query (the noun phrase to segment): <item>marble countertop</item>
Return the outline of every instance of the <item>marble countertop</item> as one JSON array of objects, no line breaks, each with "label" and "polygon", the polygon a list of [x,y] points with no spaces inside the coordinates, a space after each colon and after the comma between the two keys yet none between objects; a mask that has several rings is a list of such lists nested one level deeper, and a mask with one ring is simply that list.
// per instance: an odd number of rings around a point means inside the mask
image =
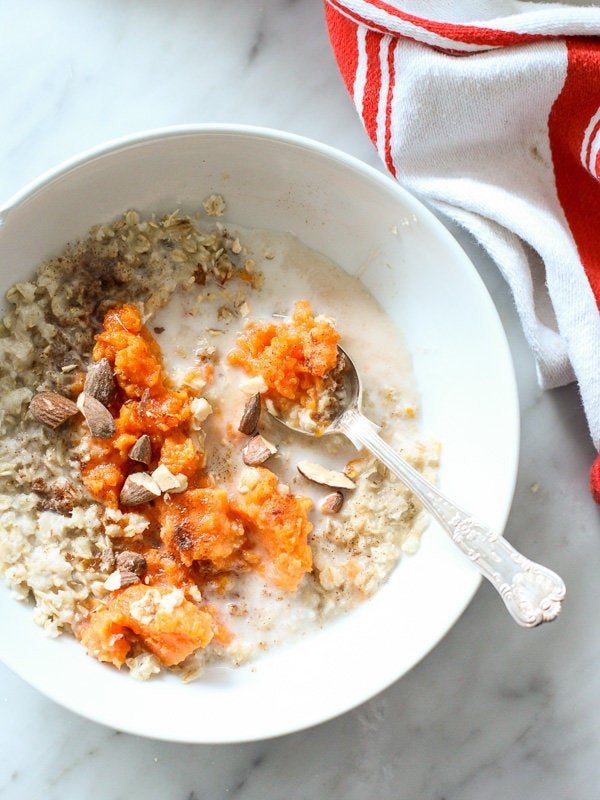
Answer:
[{"label": "marble countertop", "polygon": [[[530,632],[515,626],[490,587],[484,584],[465,614],[432,653],[395,685],[356,710],[316,728],[269,741],[230,746],[188,746],[137,738],[88,722],[57,706],[0,665],[0,799],[57,800],[158,797],[176,800],[328,797],[361,800],[373,797],[440,800],[600,798],[600,632],[595,629],[595,599],[600,595],[599,511],[587,490],[587,472],[594,456],[575,386],[542,394],[507,288],[492,263],[464,234],[452,229],[480,272],[498,308],[514,358],[521,407],[522,447],[515,499],[506,534],[523,552],[559,571],[568,585],[568,599],[558,621]],[[232,122],[268,126],[306,135],[346,151],[379,168],[379,161],[360,124],[330,52],[320,0],[127,0],[34,0],[28,3],[0,0],[0,121],[0,199],[4,200],[22,185],[56,163],[102,141],[143,129],[187,122]]]}]

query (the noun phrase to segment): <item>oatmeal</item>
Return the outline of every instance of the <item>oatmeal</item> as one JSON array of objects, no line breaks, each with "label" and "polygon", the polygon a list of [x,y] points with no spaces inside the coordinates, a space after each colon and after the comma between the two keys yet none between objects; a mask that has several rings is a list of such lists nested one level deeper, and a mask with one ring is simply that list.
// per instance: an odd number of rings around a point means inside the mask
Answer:
[{"label": "oatmeal", "polygon": [[267,411],[282,413],[311,431],[322,432],[335,410],[343,367],[338,354],[338,341],[350,352],[365,380],[365,407],[384,435],[422,473],[434,480],[439,447],[418,432],[410,368],[392,325],[359,283],[288,235],[230,229],[219,221],[226,209],[220,196],[207,199],[202,218],[171,215],[142,219],[131,210],[111,226],[102,224],[42,267],[33,281],[16,284],[7,295],[12,307],[0,327],[0,571],[17,598],[34,602],[34,619],[51,635],[74,633],[90,655],[145,679],[167,667],[190,679],[200,675],[205,665],[219,660],[238,665],[267,648],[314,629],[373,595],[389,576],[403,553],[415,553],[427,518],[408,490],[371,457],[338,436],[312,440],[281,428]]}]

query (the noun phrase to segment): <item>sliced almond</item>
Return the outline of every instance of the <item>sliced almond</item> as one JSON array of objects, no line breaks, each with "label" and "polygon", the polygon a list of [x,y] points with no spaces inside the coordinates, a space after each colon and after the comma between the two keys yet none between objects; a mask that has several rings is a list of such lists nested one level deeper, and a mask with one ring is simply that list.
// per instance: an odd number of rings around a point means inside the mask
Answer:
[{"label": "sliced almond", "polygon": [[364,459],[360,458],[358,459],[353,459],[347,463],[344,469],[344,474],[352,480],[356,480],[356,479],[360,474],[364,466]]},{"label": "sliced almond", "polygon": [[242,456],[244,463],[248,466],[257,466],[263,463],[269,458],[277,452],[277,447],[267,440],[260,434],[256,434],[249,441],[242,451]]},{"label": "sliced almond", "polygon": [[344,499],[343,494],[337,491],[326,496],[321,502],[320,509],[323,514],[333,515],[339,513],[342,507]]},{"label": "sliced almond", "polygon": [[257,392],[246,402],[242,417],[238,426],[238,430],[242,433],[248,435],[255,433],[259,421],[261,410],[261,396],[259,392]]},{"label": "sliced almond", "polygon": [[187,489],[188,482],[186,476],[181,474],[175,475],[164,465],[160,465],[152,472],[151,476],[154,480],[162,492],[179,493]]},{"label": "sliced almond", "polygon": [[342,473],[337,471],[328,469],[314,462],[303,461],[298,463],[297,468],[300,473],[309,480],[318,484],[338,489],[354,489],[355,485],[352,480]]},{"label": "sliced almond", "polygon": [[123,569],[117,569],[109,575],[104,584],[104,588],[110,591],[114,591],[134,584],[140,582],[140,577],[133,572]]},{"label": "sliced almond", "polygon": [[261,374],[253,377],[244,379],[240,382],[239,387],[242,392],[249,397],[257,393],[265,393],[268,389],[268,387],[263,376]]},{"label": "sliced almond", "polygon": [[134,473],[127,478],[121,491],[119,499],[122,505],[129,506],[139,505],[147,502],[161,495],[161,489],[149,473]]},{"label": "sliced almond", "polygon": [[194,398],[191,403],[191,410],[192,414],[191,419],[191,426],[192,430],[200,430],[203,422],[209,417],[213,410],[211,406],[206,399],[202,397],[203,398]]},{"label": "sliced almond", "polygon": [[140,582],[140,577],[136,574],[128,570],[119,569],[118,572],[120,576],[121,588]]},{"label": "sliced almond", "polygon": [[78,396],[77,405],[83,414],[90,430],[92,437],[107,439],[115,435],[116,429],[114,420],[109,410],[98,400],[94,397],[83,392]]},{"label": "sliced almond", "polygon": [[79,409],[75,403],[69,399],[57,393],[49,392],[42,392],[35,395],[30,402],[29,407],[29,411],[36,420],[54,429],[63,423],[68,419],[78,413]]},{"label": "sliced almond", "polygon": [[177,482],[177,486],[172,488],[169,490],[171,494],[176,493],[180,493],[186,491],[188,487],[188,480],[186,476],[182,474],[178,474],[174,476]]},{"label": "sliced almond", "polygon": [[116,571],[111,572],[104,584],[104,588],[109,591],[114,591],[121,588],[121,580],[120,575],[118,570],[114,570]]},{"label": "sliced almond", "polygon": [[140,413],[145,413],[148,401],[150,397],[150,391],[148,387],[146,387],[143,392],[140,400],[139,409]]},{"label": "sliced almond", "polygon": [[149,465],[152,459],[152,450],[150,437],[146,434],[139,437],[132,447],[128,454],[130,459],[139,462]]},{"label": "sliced almond", "polygon": [[146,572],[147,564],[145,557],[139,553],[132,551],[122,551],[116,555],[115,563],[118,570],[131,572],[140,577]]},{"label": "sliced almond", "polygon": [[97,362],[91,364],[88,369],[84,385],[84,392],[93,397],[106,406],[115,392],[115,382],[113,370],[108,359],[103,358]]}]

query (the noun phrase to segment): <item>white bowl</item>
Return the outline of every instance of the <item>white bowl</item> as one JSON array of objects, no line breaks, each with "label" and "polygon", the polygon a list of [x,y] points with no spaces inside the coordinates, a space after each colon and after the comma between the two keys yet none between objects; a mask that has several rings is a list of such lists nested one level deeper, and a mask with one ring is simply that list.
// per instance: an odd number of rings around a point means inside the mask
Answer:
[{"label": "white bowl", "polygon": [[[239,126],[199,125],[153,131],[113,142],[77,157],[30,184],[0,210],[0,291],[31,275],[40,264],[100,221],[110,221],[129,207],[144,211],[195,210],[206,196],[217,191],[227,197],[226,221],[244,226],[290,231],[362,280],[401,329],[412,356],[422,407],[422,426],[444,443],[440,487],[458,503],[502,531],[512,501],[518,456],[518,404],[510,353],[496,310],[477,273],[460,247],[434,216],[393,181],[347,155],[307,139],[274,131]],[[474,595],[480,580],[477,572],[434,523],[426,532],[418,555],[404,559],[376,597],[317,634],[272,651],[250,665],[236,669],[213,667],[196,683],[185,684],[172,674],[142,683],[87,656],[80,644],[69,636],[50,641],[32,621],[31,608],[12,599],[4,586],[0,585],[0,658],[26,681],[62,705],[86,717],[124,731],[167,740],[202,743],[235,742],[265,738],[305,728],[345,712],[380,692],[417,663],[450,629]]]}]

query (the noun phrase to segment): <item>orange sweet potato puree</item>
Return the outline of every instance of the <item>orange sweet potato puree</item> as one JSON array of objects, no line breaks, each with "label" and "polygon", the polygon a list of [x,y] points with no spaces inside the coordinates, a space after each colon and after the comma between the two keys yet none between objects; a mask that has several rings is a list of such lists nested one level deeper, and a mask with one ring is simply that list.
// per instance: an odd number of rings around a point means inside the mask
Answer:
[{"label": "orange sweet potato puree", "polygon": [[266,395],[278,400],[285,406],[285,400],[298,404],[312,412],[317,410],[319,397],[323,390],[325,376],[335,368],[338,355],[337,346],[340,336],[331,321],[323,317],[314,317],[308,300],[296,301],[291,319],[278,321],[251,322],[237,340],[236,346],[228,355],[229,364],[240,366],[252,376],[262,375],[268,388]]},{"label": "orange sweet potato puree", "polygon": [[187,390],[172,390],[162,366],[162,358],[158,344],[142,324],[139,310],[133,305],[123,305],[109,311],[105,316],[103,331],[97,336],[93,354],[95,362],[106,357],[113,367],[119,391],[116,401],[115,435],[111,440],[90,439],[88,443],[89,457],[82,469],[83,482],[93,496],[109,505],[118,506],[118,496],[128,474],[142,468],[127,459],[129,451],[137,439],[144,434],[149,435],[155,457],[151,469],[163,463],[173,474],[183,473],[190,480],[204,464],[204,454],[200,452],[188,434],[192,398]]},{"label": "orange sweet potato puree", "polygon": [[276,475],[264,467],[253,468],[257,481],[244,493],[238,493],[231,499],[231,507],[248,526],[267,557],[263,568],[268,579],[278,587],[292,591],[297,588],[305,572],[310,571],[312,567],[312,553],[307,543],[307,538],[313,527],[307,516],[313,504],[311,499],[282,493],[278,487],[278,480]]},{"label": "orange sweet potato puree", "polygon": [[166,667],[175,665],[199,648],[207,645],[213,637],[212,616],[201,610],[185,598],[179,598],[176,605],[168,602],[173,589],[150,587],[138,582],[113,594],[106,605],[97,608],[78,632],[78,636],[90,654],[102,661],[110,662],[118,667],[122,666],[133,642],[138,638],[149,651],[156,655]]},{"label": "orange sweet potato puree", "polygon": [[167,504],[163,502],[160,512],[161,525],[161,537],[169,549],[176,554],[180,562],[188,567],[195,561],[209,561],[218,569],[226,570],[231,562],[231,556],[244,544],[245,534],[242,523],[232,516],[227,492],[220,488],[202,488],[191,490],[172,496]]},{"label": "orange sweet potato puree", "polygon": [[[166,666],[178,664],[190,654],[213,640],[226,645],[233,638],[214,605],[194,602],[194,586],[202,591],[206,581],[225,587],[231,574],[254,568],[277,587],[294,592],[307,571],[312,569],[312,555],[306,539],[313,528],[307,517],[313,501],[280,492],[277,476],[265,467],[255,470],[255,484],[244,493],[228,494],[224,488],[212,486],[205,476],[205,454],[199,451],[190,434],[192,394],[185,388],[174,390],[163,367],[160,347],[142,323],[139,310],[134,305],[123,305],[108,311],[92,354],[96,361],[106,357],[113,367],[118,389],[110,405],[117,431],[111,440],[95,439],[87,433],[85,443],[89,457],[81,465],[82,480],[93,496],[109,507],[119,508],[119,494],[129,473],[165,466],[174,474],[184,474],[188,480],[187,490],[134,507],[136,512],[145,515],[159,539],[117,543],[117,549],[136,549],[146,557],[147,568],[142,582],[112,592],[105,602],[97,604],[76,634],[92,656],[120,667],[138,640]],[[325,369],[327,347],[320,343],[332,339],[327,324],[311,323],[309,304],[299,304],[296,314],[297,338],[313,341],[310,378],[297,384],[307,393],[314,384],[314,370]],[[127,458],[131,447],[143,433],[150,437],[153,457],[149,467]],[[212,365],[199,364],[193,374],[208,383],[212,377]],[[168,614],[169,598],[175,588],[184,593]],[[291,378],[293,355],[284,356],[284,349],[279,350]],[[308,358],[309,346],[301,344],[295,361]]]}]

